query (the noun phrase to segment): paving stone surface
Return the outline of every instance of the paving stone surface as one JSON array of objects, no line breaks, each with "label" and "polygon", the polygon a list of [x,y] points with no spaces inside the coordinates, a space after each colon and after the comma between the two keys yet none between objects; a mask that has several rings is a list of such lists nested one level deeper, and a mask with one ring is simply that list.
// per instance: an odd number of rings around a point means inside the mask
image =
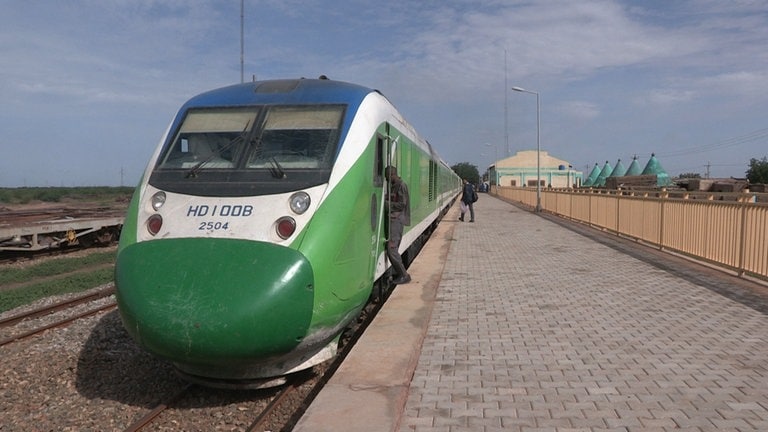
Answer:
[{"label": "paving stone surface", "polygon": [[559,432],[598,431],[768,431],[768,317],[765,312],[720,294],[711,285],[727,290],[728,278],[702,282],[666,270],[664,263],[628,254],[532,213],[483,194],[475,206],[476,222],[443,221],[456,224],[431,318],[399,426],[401,432],[518,431]]}]

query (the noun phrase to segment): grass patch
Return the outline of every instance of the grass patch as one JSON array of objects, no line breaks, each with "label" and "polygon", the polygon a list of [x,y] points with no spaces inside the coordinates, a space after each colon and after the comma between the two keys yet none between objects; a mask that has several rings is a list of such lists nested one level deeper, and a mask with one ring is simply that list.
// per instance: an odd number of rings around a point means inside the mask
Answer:
[{"label": "grass patch", "polygon": [[63,277],[43,282],[31,284],[5,291],[0,291],[0,312],[4,312],[11,309],[34,302],[39,299],[51,296],[77,292],[82,292],[113,281],[114,277],[114,268],[103,268],[90,272],[84,272]]},{"label": "grass patch", "polygon": [[28,304],[43,298],[68,293],[82,292],[113,281],[114,277],[114,266],[103,267],[105,265],[114,264],[116,260],[116,251],[94,253],[81,257],[73,257],[54,259],[41,262],[25,268],[5,268],[0,274],[0,287],[14,285],[14,287],[7,289],[0,289],[0,313],[11,309]]},{"label": "grass patch", "polygon": [[100,186],[96,187],[32,187],[10,188],[0,188],[0,203],[11,204],[26,204],[37,201],[58,203],[61,202],[99,202],[108,203],[117,201],[125,202],[129,201],[133,191],[133,187],[113,187]]},{"label": "grass patch", "polygon": [[25,268],[14,268],[4,269],[0,274],[0,286],[22,283],[30,279],[56,276],[81,270],[88,267],[92,267],[96,265],[112,263],[116,262],[116,251],[94,253],[81,257],[73,257],[48,260]]}]

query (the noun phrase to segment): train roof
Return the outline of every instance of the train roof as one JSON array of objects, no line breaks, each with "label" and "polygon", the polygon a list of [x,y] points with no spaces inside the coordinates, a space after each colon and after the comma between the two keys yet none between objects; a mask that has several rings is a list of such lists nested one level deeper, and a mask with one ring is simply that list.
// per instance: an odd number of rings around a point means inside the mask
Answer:
[{"label": "train roof", "polygon": [[348,105],[355,110],[369,93],[377,91],[366,87],[341,81],[335,81],[323,78],[317,79],[288,79],[257,81],[233,85],[212,90],[198,95],[192,98],[182,107],[182,111],[191,108],[209,106],[232,106],[262,104],[303,104],[310,103],[315,104],[322,103],[335,104],[340,103]]},{"label": "train roof", "polygon": [[[197,95],[188,100],[180,109],[171,126],[172,131],[176,129],[189,109],[207,107],[217,107],[259,105],[270,104],[292,105],[313,104],[342,104],[347,105],[350,112],[356,112],[365,98],[372,93],[377,93],[391,104],[386,97],[378,90],[347,82],[331,80],[322,76],[316,79],[301,78],[295,79],[280,79],[249,82],[227,86],[211,90]],[[419,144],[432,154],[434,158],[440,159],[430,144],[421,138]],[[344,133],[345,135],[353,116],[348,116],[344,121]],[[399,119],[410,128],[404,118]],[[445,162],[441,160],[444,165],[449,166]]]},{"label": "train roof", "polygon": [[[196,108],[211,107],[228,107],[275,104],[286,105],[321,104],[345,104],[350,112],[356,112],[367,95],[381,92],[370,88],[346,82],[330,80],[323,76],[317,79],[309,79],[305,78],[268,80],[248,82],[219,88],[202,93],[189,99],[180,109],[171,126],[171,130],[176,130],[188,110]],[[345,139],[346,133],[354,116],[345,116],[341,141]]]}]

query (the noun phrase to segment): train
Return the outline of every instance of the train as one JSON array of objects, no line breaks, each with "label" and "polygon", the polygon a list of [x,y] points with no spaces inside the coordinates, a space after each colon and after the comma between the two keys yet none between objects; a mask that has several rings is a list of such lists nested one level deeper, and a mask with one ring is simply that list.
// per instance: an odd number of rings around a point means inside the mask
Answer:
[{"label": "train", "polygon": [[233,84],[194,96],[181,106],[155,149],[130,202],[119,241],[115,270],[116,297],[123,327],[141,348],[170,363],[184,379],[211,387],[260,388],[280,385],[291,375],[334,357],[342,331],[356,319],[375,291],[393,275],[386,255],[387,221],[385,168],[393,165],[410,190],[411,224],[404,229],[400,250],[406,262],[413,258],[413,251],[437,225],[461,191],[461,179],[379,90],[322,76],[318,78],[276,79]]}]

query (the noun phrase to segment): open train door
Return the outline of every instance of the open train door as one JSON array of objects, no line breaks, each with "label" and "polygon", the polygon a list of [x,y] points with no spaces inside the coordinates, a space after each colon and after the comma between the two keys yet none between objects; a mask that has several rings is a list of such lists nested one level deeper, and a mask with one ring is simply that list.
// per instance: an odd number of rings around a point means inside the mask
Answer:
[{"label": "open train door", "polygon": [[[387,145],[387,161],[386,166],[391,166],[397,168],[397,147],[399,136],[393,139],[390,129],[390,124],[386,123],[386,129],[387,137],[386,141]],[[390,202],[387,198],[385,202],[386,206],[383,210],[385,211],[383,218],[386,229],[384,232],[384,243],[389,239],[389,214],[391,213]],[[392,187],[391,181],[387,179],[386,184],[386,188],[383,195],[384,198],[389,194]],[[388,255],[385,250],[385,267],[390,268]],[[400,175],[399,170],[397,175]]]},{"label": "open train door", "polygon": [[386,242],[388,238],[388,220],[389,210],[386,196],[389,192],[390,186],[385,175],[386,166],[395,166],[396,156],[397,139],[392,139],[390,132],[390,125],[386,123],[379,130],[376,137],[375,160],[375,175],[374,182],[376,191],[371,197],[371,227],[374,231],[373,248],[375,252],[372,264],[371,272],[374,276],[374,285],[372,295],[376,300],[385,298],[389,283],[389,278],[386,271],[390,266],[386,251]]}]

